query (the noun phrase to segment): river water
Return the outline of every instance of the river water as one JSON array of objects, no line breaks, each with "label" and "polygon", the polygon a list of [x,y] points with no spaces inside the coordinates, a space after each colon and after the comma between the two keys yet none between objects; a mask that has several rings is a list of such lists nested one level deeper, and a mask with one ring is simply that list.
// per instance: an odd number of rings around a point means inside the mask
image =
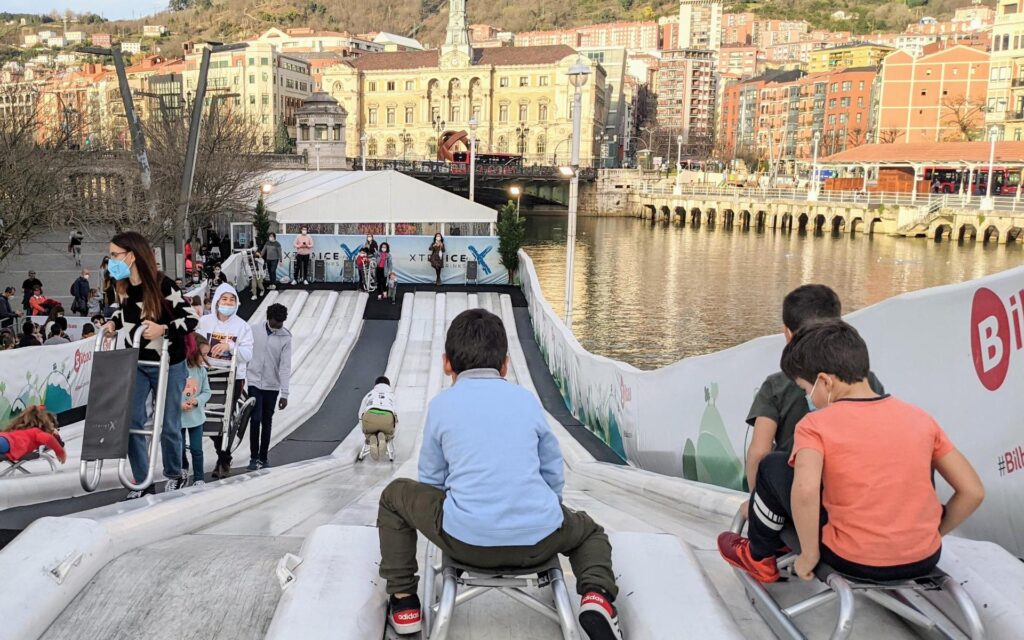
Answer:
[{"label": "river water", "polygon": [[[577,238],[573,329],[581,344],[589,350],[649,370],[686,357],[718,351],[760,336],[781,332],[781,301],[787,292],[804,283],[824,283],[837,290],[846,313],[908,291],[969,280],[1024,264],[1024,246],[965,244],[884,236],[844,235],[714,228],[704,225],[697,229],[628,218],[579,218]],[[533,259],[544,294],[557,313],[563,313],[566,222],[562,217],[527,217],[526,250]]]}]

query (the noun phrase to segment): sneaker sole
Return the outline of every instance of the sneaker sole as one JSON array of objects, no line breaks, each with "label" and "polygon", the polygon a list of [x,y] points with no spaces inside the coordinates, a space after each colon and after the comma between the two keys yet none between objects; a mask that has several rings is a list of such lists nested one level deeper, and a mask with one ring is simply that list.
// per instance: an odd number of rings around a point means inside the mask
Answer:
[{"label": "sneaker sole", "polygon": [[401,635],[410,635],[421,632],[422,628],[422,623],[418,621],[418,622],[407,624],[401,624],[393,622],[389,616],[389,624],[396,634]]},{"label": "sneaker sole", "polygon": [[621,634],[616,632],[616,627],[614,627],[605,614],[595,609],[584,609],[579,615],[580,624],[590,640],[622,640]]},{"label": "sneaker sole", "polygon": [[379,436],[374,435],[370,437],[369,448],[371,457],[375,461],[380,461],[380,443]]}]

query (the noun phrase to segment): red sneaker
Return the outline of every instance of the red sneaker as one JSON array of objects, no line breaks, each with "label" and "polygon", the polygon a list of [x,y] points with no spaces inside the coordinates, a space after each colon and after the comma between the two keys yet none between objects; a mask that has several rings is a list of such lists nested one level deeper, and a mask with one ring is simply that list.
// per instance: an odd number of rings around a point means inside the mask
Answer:
[{"label": "red sneaker", "polygon": [[400,599],[391,596],[389,603],[389,611],[388,622],[398,635],[408,635],[421,632],[421,606],[418,596],[414,594]]},{"label": "red sneaker", "polygon": [[622,640],[622,633],[618,623],[616,609],[606,596],[601,591],[589,591],[582,596],[579,615],[580,623],[590,640]]},{"label": "red sneaker", "polygon": [[776,582],[780,576],[776,563],[776,558],[772,556],[759,560],[753,558],[750,551],[750,540],[732,532],[723,532],[718,537],[717,542],[720,553],[725,560],[731,565],[746,572],[761,583],[769,583]]}]

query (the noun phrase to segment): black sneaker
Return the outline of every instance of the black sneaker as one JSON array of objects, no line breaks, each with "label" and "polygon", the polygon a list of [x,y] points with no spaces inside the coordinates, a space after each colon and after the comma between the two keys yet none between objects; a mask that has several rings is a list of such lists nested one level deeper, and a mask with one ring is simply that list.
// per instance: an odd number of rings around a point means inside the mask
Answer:
[{"label": "black sneaker", "polygon": [[259,469],[258,462],[258,458],[250,458],[250,461],[246,468],[250,471],[254,471]]},{"label": "black sneaker", "polygon": [[622,640],[623,636],[617,620],[617,611],[607,596],[602,591],[589,591],[583,595],[581,601],[579,619],[581,625],[590,640]]},{"label": "black sneaker", "polygon": [[176,478],[169,478],[166,482],[164,488],[164,493],[175,491],[181,489],[185,487],[187,481],[185,477],[180,477]]},{"label": "black sneaker", "polygon": [[146,495],[155,495],[156,492],[154,483],[142,490],[131,490],[127,495],[122,501],[128,501],[138,499]]},{"label": "black sneaker", "polygon": [[388,622],[398,635],[408,635],[421,632],[421,604],[417,595],[413,594],[400,599],[392,595],[389,600],[389,609]]}]

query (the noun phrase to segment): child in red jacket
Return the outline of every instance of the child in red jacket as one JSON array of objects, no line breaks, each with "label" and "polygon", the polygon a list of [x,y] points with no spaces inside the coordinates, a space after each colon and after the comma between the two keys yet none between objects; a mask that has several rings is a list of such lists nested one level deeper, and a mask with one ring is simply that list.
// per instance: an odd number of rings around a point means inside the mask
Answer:
[{"label": "child in red jacket", "polygon": [[10,461],[15,462],[42,446],[53,450],[62,464],[66,462],[66,454],[58,434],[58,424],[56,418],[53,414],[46,411],[42,405],[36,405],[28,408],[12,421],[0,435],[0,454]]}]

